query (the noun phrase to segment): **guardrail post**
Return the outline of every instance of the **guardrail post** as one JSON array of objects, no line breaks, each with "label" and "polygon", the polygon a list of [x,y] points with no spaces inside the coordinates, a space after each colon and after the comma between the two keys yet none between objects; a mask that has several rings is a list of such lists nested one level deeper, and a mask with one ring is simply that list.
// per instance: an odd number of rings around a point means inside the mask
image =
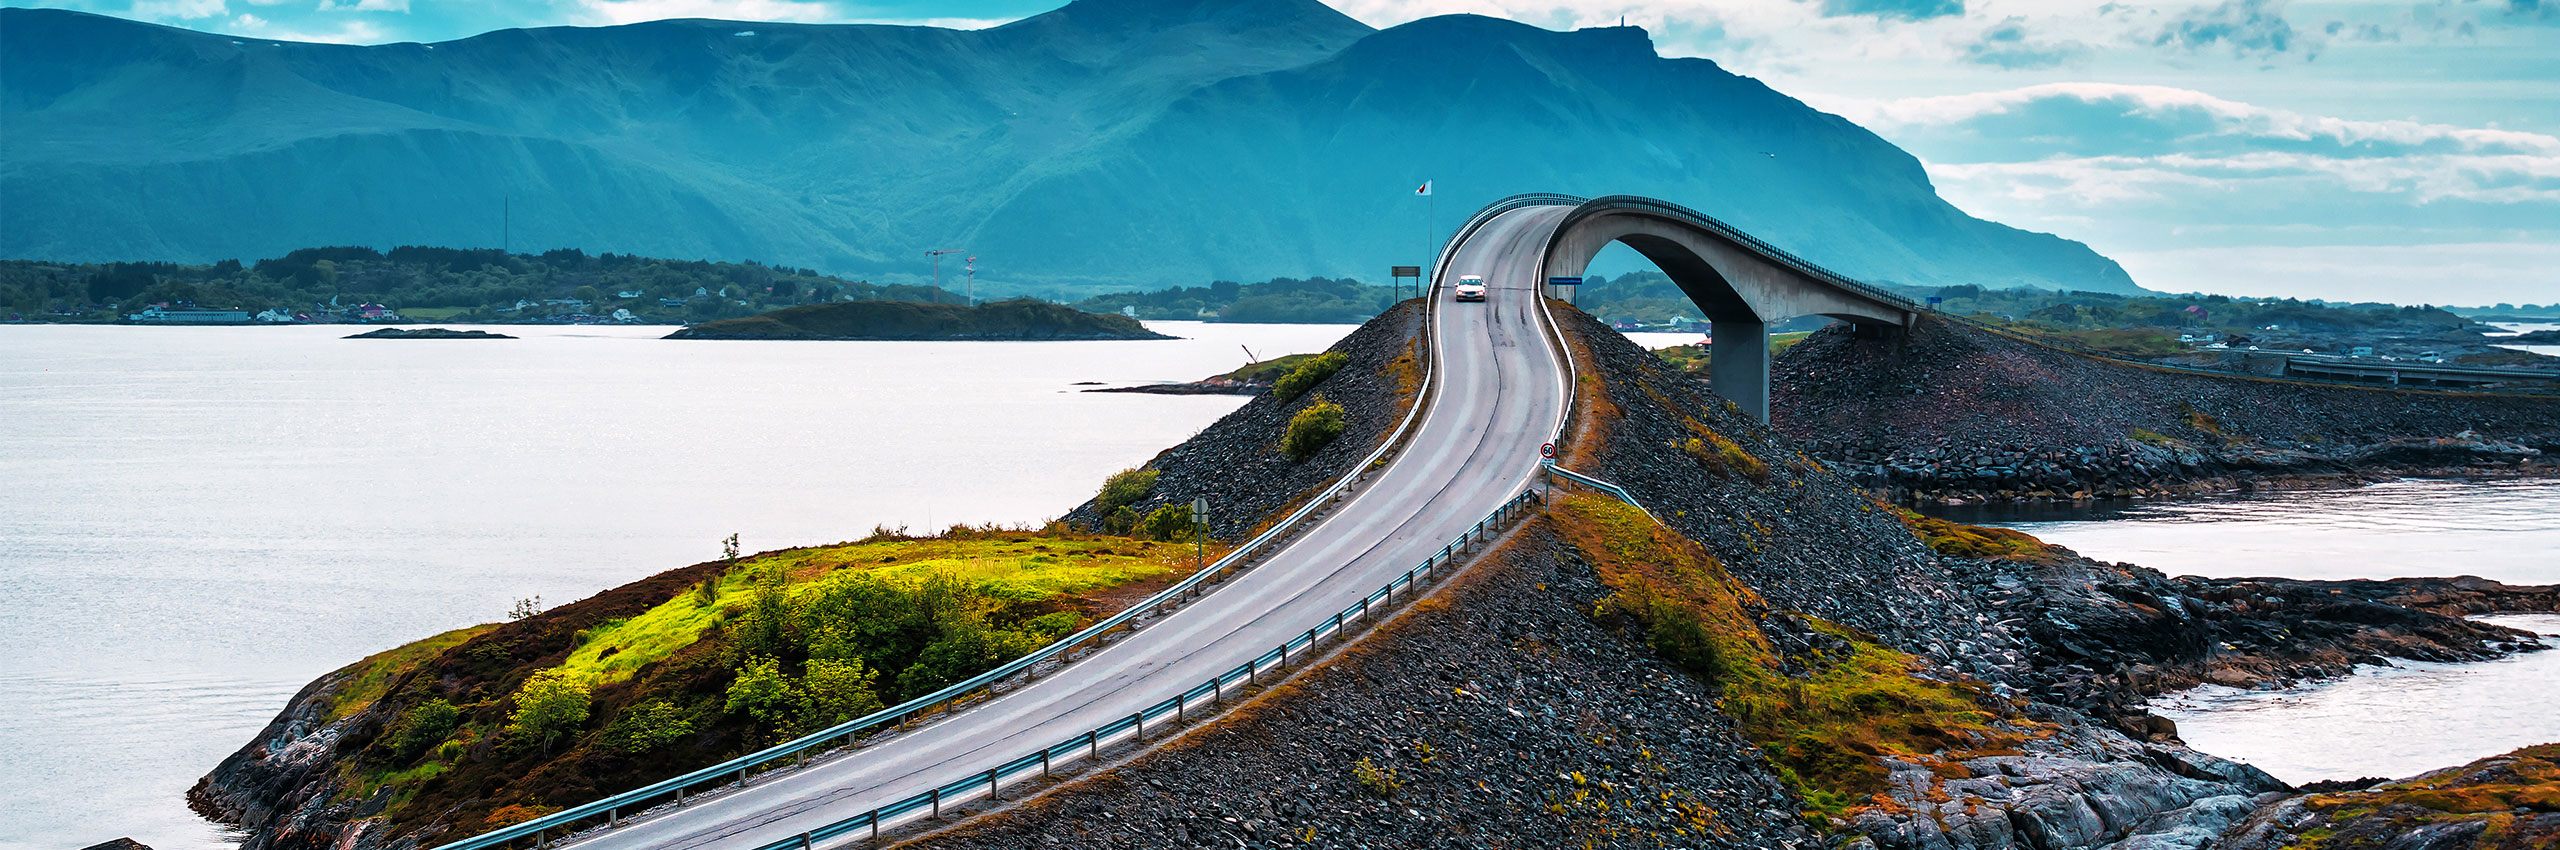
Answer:
[{"label": "guardrail post", "polygon": [[877,811],[876,809],[869,815],[870,839],[875,842],[879,839],[880,829],[879,817]]},{"label": "guardrail post", "polygon": [[1176,721],[1180,722],[1184,717],[1187,700],[1187,693],[1178,692],[1176,696],[1176,704],[1177,708],[1176,717]]},{"label": "guardrail post", "polygon": [[812,837],[811,833],[805,832],[799,836],[799,844],[802,850],[809,850],[812,846]]},{"label": "guardrail post", "polygon": [[1051,778],[1051,750],[1044,748],[1041,753],[1041,762],[1043,778]]},{"label": "guardrail post", "polygon": [[1089,760],[1098,760],[1098,733],[1089,731],[1087,735],[1089,747]]},{"label": "guardrail post", "polygon": [[931,817],[936,820],[940,820],[940,790],[938,786],[930,790],[931,806],[932,804]]},{"label": "guardrail post", "polygon": [[1133,713],[1132,717],[1135,724],[1135,730],[1133,734],[1133,738],[1138,741],[1144,742],[1144,710]]},{"label": "guardrail post", "polygon": [[619,824],[618,819],[618,807],[608,809],[608,829],[613,829],[618,828]]},{"label": "guardrail post", "polygon": [[996,800],[1000,801],[999,790],[999,775],[998,771],[991,768],[988,772],[989,788],[990,786],[989,795],[990,800]]},{"label": "guardrail post", "polygon": [[675,799],[676,803],[680,808],[686,805],[683,786],[679,785],[675,790]]}]

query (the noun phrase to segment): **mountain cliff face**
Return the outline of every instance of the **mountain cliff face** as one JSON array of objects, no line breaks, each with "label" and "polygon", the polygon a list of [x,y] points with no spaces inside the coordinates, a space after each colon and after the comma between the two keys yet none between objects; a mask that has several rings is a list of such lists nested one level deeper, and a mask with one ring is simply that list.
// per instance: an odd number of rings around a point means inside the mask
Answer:
[{"label": "mountain cliff face", "polygon": [[362,47],[240,39],[57,10],[0,9],[0,248],[0,256],[72,260],[251,258],[316,244],[512,244],[687,257],[754,258],[860,275],[921,274],[924,248],[966,247],[1003,270],[999,283],[1046,292],[1286,275],[1376,275],[1382,265],[1418,262],[1430,247],[1415,184],[1437,180],[1439,230],[1494,197],[1526,191],[1653,194],[1707,211],[1852,275],[1909,282],[2130,289],[2123,270],[2080,244],[1973,219],[1937,198],[1916,160],[1869,133],[1701,59],[1661,59],[1637,28],[1552,32],[1501,20],[1452,15],[1377,32],[1312,0],[1084,0],[988,31],[682,20],[614,27],[505,30],[453,42]]}]

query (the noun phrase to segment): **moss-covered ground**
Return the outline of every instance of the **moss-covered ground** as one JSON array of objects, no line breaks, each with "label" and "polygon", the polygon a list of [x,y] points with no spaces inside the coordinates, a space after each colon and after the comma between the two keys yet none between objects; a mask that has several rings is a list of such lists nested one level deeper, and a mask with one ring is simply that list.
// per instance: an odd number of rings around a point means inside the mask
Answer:
[{"label": "moss-covered ground", "polygon": [[2414,830],[2427,829],[2440,835],[2469,830],[2471,841],[2461,846],[2492,850],[2560,847],[2560,744],[2542,744],[2413,779],[2361,791],[2315,794],[2304,803],[2318,816],[2314,826],[2297,834],[2288,850],[2376,850],[2400,846]]},{"label": "moss-covered ground", "polygon": [[2055,564],[2062,556],[2062,551],[2028,534],[2010,529],[1974,526],[1922,515],[1904,508],[1892,507],[1893,511],[1914,534],[1940,554],[1959,557],[1994,558],[2036,564]]},{"label": "moss-covered ground", "polygon": [[[1887,795],[1887,759],[1922,764],[1944,775],[1964,775],[1959,760],[2007,751],[2033,732],[2032,725],[2014,717],[2010,707],[1972,683],[1931,678],[1919,659],[1878,643],[1874,638],[1818,619],[1775,610],[1729,574],[1710,552],[1633,508],[1600,496],[1564,497],[1549,514],[1559,534],[1587,555],[1612,595],[1597,606],[1593,616],[1621,623],[1669,660],[1723,689],[1722,706],[1806,802],[1808,816],[1817,819],[1896,805]],[[1781,652],[1768,635],[1771,627],[1794,628],[1805,648]]]},{"label": "moss-covered ground", "polygon": [[[336,717],[357,718],[345,743],[360,754],[340,761],[338,800],[381,797],[396,831],[443,824],[426,843],[508,823],[725,759],[854,717],[1002,664],[1126,604],[1119,598],[1188,572],[1202,552],[1191,544],[1043,529],[957,527],[930,537],[885,532],[857,542],[776,551],[672,571],[522,620],[455,630],[353,664],[330,704]],[[535,682],[546,682],[548,698],[531,697]],[[546,698],[548,711],[526,710]]]}]

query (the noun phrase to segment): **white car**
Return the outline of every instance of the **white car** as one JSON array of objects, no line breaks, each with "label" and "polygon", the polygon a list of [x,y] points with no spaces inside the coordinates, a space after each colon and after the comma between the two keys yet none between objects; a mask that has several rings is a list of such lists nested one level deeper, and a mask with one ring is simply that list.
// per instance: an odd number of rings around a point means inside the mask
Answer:
[{"label": "white car", "polygon": [[1486,301],[1487,288],[1482,277],[1477,275],[1463,275],[1454,288],[1454,300],[1462,302],[1469,301]]}]

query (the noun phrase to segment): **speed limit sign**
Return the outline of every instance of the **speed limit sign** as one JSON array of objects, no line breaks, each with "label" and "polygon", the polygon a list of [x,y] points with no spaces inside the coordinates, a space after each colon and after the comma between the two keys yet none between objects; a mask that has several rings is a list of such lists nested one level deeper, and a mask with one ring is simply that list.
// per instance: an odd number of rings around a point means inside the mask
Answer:
[{"label": "speed limit sign", "polygon": [[1551,459],[1555,457],[1555,445],[1552,443],[1543,443],[1540,449],[1540,453],[1543,458]]}]

